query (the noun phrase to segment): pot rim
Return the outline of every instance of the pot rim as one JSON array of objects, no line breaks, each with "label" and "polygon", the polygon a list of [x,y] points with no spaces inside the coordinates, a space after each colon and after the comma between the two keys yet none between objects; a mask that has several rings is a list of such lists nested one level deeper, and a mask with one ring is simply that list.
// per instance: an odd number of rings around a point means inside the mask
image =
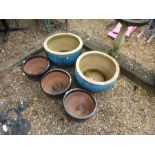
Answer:
[{"label": "pot rim", "polygon": [[[62,104],[65,110],[65,111],[67,114],[75,119],[84,120],[89,118],[94,115],[95,111],[96,113],[97,105],[96,100],[92,94],[86,90],[84,89],[78,88],[74,88],[72,89],[71,89],[65,93],[64,98],[63,96]],[[94,107],[95,105],[94,109],[89,115],[85,116],[77,116],[73,115],[69,112],[65,106],[64,102],[66,97],[71,93],[73,92],[77,92],[75,91],[81,91],[85,93],[91,97],[92,98],[94,102]]]},{"label": "pot rim", "polygon": [[[120,68],[118,63],[114,58],[109,55],[99,51],[88,51],[84,53],[79,56],[76,62],[76,70],[80,77],[85,80],[85,81],[90,83],[94,85],[98,85],[101,86],[105,85],[110,84],[115,81],[118,77],[120,72]],[[79,65],[82,58],[88,56],[86,55],[91,55],[94,54],[99,54],[110,59],[114,64],[116,68],[116,71],[113,77],[109,80],[102,82],[100,82],[89,79],[85,76],[83,74],[80,69]]]},{"label": "pot rim", "polygon": [[[67,55],[75,53],[80,50],[83,46],[83,42],[81,38],[77,35],[72,33],[56,33],[58,34],[54,34],[46,38],[46,39],[43,43],[44,49],[45,47],[46,52],[58,55],[63,55],[61,56],[66,55]],[[70,51],[66,52],[62,52],[54,51],[50,49],[49,49],[47,44],[49,40],[57,36],[66,36],[67,35],[72,36],[76,38],[76,40],[77,38],[79,42],[79,46],[76,48]]]},{"label": "pot rim", "polygon": [[[66,71],[62,69],[54,68],[56,69],[52,69],[45,73],[41,79],[40,86],[43,92],[48,95],[52,96],[56,96],[64,94],[70,87],[72,82],[72,79],[69,73]],[[56,71],[61,72],[65,74],[69,77],[69,83],[67,87],[64,91],[58,93],[52,94],[53,93],[48,93],[45,91],[44,90],[42,86],[42,82],[44,79],[49,73],[56,72]]]},{"label": "pot rim", "polygon": [[[23,71],[26,75],[34,77],[39,76],[45,73],[46,73],[50,66],[50,62],[47,57],[39,55],[35,55],[37,56],[33,56],[24,60],[23,62],[22,69]],[[27,73],[24,69],[24,67],[26,64],[27,62],[28,64],[28,60],[29,62],[32,58],[33,60],[35,58],[42,58],[47,60],[48,61],[48,65],[47,65],[46,69],[38,74],[31,74]]]}]

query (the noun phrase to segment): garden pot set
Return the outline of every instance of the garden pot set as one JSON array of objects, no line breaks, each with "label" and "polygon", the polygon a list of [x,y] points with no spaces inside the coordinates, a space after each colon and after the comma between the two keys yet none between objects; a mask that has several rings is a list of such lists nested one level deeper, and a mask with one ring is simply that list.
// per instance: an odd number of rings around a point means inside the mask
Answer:
[{"label": "garden pot set", "polygon": [[[28,76],[33,77],[41,77],[41,87],[43,91],[47,94],[51,96],[58,96],[63,95],[63,106],[67,114],[72,118],[76,120],[83,120],[87,119],[92,116],[95,112],[96,108],[96,102],[94,98],[90,92],[94,92],[93,93],[105,91],[113,87],[118,77],[120,69],[118,64],[116,60],[110,56],[102,52],[96,51],[89,51],[82,54],[83,48],[83,43],[82,39],[78,36],[74,34],[70,33],[61,33],[55,34],[50,36],[45,40],[43,44],[47,58],[42,56],[36,56],[29,58],[25,63],[24,61],[23,70]],[[55,65],[61,67],[67,67],[75,65],[75,77],[81,88],[77,88],[71,89],[70,88],[72,81],[70,74],[66,71],[62,69],[50,69],[50,62]]]}]

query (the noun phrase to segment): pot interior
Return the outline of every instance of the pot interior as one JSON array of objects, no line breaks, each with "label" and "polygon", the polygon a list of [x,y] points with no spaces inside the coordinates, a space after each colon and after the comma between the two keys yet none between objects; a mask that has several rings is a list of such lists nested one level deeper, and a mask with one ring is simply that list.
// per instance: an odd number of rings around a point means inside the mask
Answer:
[{"label": "pot interior", "polygon": [[95,103],[92,97],[86,93],[82,91],[74,91],[70,93],[65,97],[64,101],[64,105],[68,113],[69,113],[73,116],[75,117],[78,116],[82,117],[90,115],[94,110],[95,106]]},{"label": "pot interior", "polygon": [[64,72],[56,71],[52,71],[54,72],[49,72],[43,79],[41,83],[41,86],[44,91],[49,94],[59,94],[64,92],[68,87],[70,83],[70,77],[66,74]]},{"label": "pot interior", "polygon": [[23,68],[23,69],[27,74],[34,75],[38,75],[44,72],[48,68],[49,62],[47,59],[40,57],[35,57],[31,59],[26,62]]},{"label": "pot interior", "polygon": [[82,73],[85,77],[94,81],[101,82],[107,81],[111,79],[115,75],[116,71],[116,67],[113,61],[109,58],[105,56],[98,53],[93,53],[91,54],[85,55],[85,56],[81,58],[79,65],[79,67]]},{"label": "pot interior", "polygon": [[49,40],[48,39],[47,45],[50,50],[58,52],[67,52],[71,51],[75,49],[79,46],[80,42],[79,42],[78,38],[75,38],[77,37],[70,35],[65,34],[61,35],[55,36],[54,37]]}]

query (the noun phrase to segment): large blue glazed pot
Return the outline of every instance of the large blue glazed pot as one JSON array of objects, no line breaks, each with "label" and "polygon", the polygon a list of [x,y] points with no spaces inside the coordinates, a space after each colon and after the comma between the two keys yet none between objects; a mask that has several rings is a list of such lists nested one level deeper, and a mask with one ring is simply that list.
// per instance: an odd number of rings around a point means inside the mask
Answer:
[{"label": "large blue glazed pot", "polygon": [[100,92],[108,90],[112,88],[116,82],[117,79],[119,75],[120,69],[118,64],[116,60],[112,57],[102,52],[96,51],[91,51],[89,52],[84,53],[77,59],[76,64],[75,75],[78,82],[81,87],[86,89],[92,92],[97,93],[95,92]]},{"label": "large blue glazed pot", "polygon": [[82,52],[83,43],[82,39],[78,36],[74,34],[70,33],[60,33],[49,36],[44,42],[44,48],[46,52],[46,54],[49,60],[54,64],[61,67],[71,66],[74,65],[77,59],[80,55]]}]

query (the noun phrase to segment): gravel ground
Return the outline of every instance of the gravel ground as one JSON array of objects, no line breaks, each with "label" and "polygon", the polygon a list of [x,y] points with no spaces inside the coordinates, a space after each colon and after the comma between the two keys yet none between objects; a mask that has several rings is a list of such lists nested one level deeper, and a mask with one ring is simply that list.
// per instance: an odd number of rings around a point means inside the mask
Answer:
[{"label": "gravel ground", "polygon": [[[140,32],[140,28],[139,28],[128,38],[127,38],[125,43],[123,47],[121,48],[120,52],[124,54],[127,57],[133,59],[131,60],[135,60],[143,66],[145,70],[155,73],[155,40],[152,40],[152,41],[151,45],[147,46],[144,46],[143,44],[146,38],[147,40],[148,36],[145,35],[141,38],[139,42],[137,42],[136,37],[139,32]],[[96,20],[92,19],[94,20],[69,20],[69,27],[70,31],[77,31],[91,36],[91,37],[96,39],[96,40],[109,46],[112,46],[113,40],[109,37],[107,35],[108,32],[112,30],[115,27],[116,23],[114,20]],[[132,65],[130,62],[127,63],[131,64],[131,67],[133,67],[133,63]]]},{"label": "gravel ground", "polygon": [[[1,39],[0,48],[0,56],[1,62],[3,62],[11,58],[13,58],[17,56],[22,54],[22,51],[26,50],[34,46],[36,46],[42,43],[43,37],[44,39],[47,34],[42,27],[41,24],[37,25],[36,25],[34,20],[17,20],[19,27],[24,27],[28,28],[28,30],[16,31],[10,33],[8,39],[9,40],[5,43],[2,43],[2,39]],[[16,27],[14,20],[10,20],[9,22],[11,22],[10,26],[12,27]],[[1,38],[3,37],[3,34],[1,34]]]},{"label": "gravel ground", "polygon": [[[23,111],[23,116],[27,118],[31,121],[32,128],[29,134],[155,134],[155,97],[147,92],[139,86],[135,86],[135,83],[134,83],[124,76],[120,75],[120,76],[116,85],[113,89],[102,93],[94,94],[98,104],[97,111],[93,117],[86,121],[81,123],[73,122],[67,118],[62,106],[61,102],[63,98],[55,98],[46,96],[41,90],[39,80],[38,82],[28,78],[25,76],[20,67],[16,67],[1,77],[0,90],[0,109],[2,110],[2,105],[5,98],[9,99],[8,107],[15,107],[20,100],[24,100],[29,104],[29,108],[24,112]],[[73,87],[77,87],[76,83],[71,86]],[[72,71],[72,67],[69,71],[71,73]]]},{"label": "gravel ground", "polygon": [[[46,38],[47,34],[45,31],[42,21],[37,24],[36,24],[35,20],[17,20],[18,23],[20,27],[26,27],[29,29],[27,30],[21,31],[11,32],[8,38],[8,41],[4,44],[2,44],[2,39],[3,35],[1,32],[0,37],[0,56],[1,62],[3,62],[18,55],[22,54],[22,51],[29,49],[32,47],[39,46],[37,45],[42,44],[43,40]],[[155,47],[155,40],[153,40],[151,45],[147,46],[143,46],[143,43],[147,36],[142,37],[140,41],[138,42],[136,41],[136,37],[140,30],[138,28],[126,41],[126,42],[120,51],[122,53],[133,60],[135,60],[143,66],[145,70],[155,73],[155,55],[154,51]],[[94,20],[68,20],[68,25],[69,31],[77,31],[81,33],[87,34],[99,41],[104,43],[108,45],[108,46],[112,46],[113,41],[109,36],[108,38],[107,33],[113,29],[116,24],[117,23],[113,20],[96,20],[92,19]],[[64,31],[63,29],[59,29],[54,27],[52,29],[54,33],[57,32]],[[15,27],[16,26],[14,20],[11,20],[10,22],[11,27]],[[127,62],[132,65],[130,66],[133,67],[133,63]],[[136,67],[135,65],[134,68]]]},{"label": "gravel ground", "polygon": [[[1,63],[5,61],[15,57],[22,54],[23,51],[30,49],[33,47],[37,47],[38,45],[42,44],[44,40],[47,36],[47,34],[44,27],[43,20],[36,20],[38,21],[32,20],[17,20],[19,27],[28,28],[27,30],[17,31],[11,32],[9,35],[7,42],[5,43],[2,42],[3,34],[4,33],[0,33],[0,57]],[[52,25],[52,32],[56,33],[57,32],[64,31],[62,26],[62,29],[58,29],[57,25]],[[15,20],[8,20],[8,23],[9,21],[11,27],[17,27],[16,23],[15,25]],[[2,25],[0,25],[0,28],[2,28]]]},{"label": "gravel ground", "polygon": [[[5,98],[9,99],[8,107],[15,107],[21,99],[29,103],[29,108],[22,115],[31,121],[32,128],[29,134],[155,134],[155,97],[147,92],[142,88],[131,81],[123,75],[120,76],[116,85],[113,89],[102,93],[94,94],[98,105],[97,111],[91,119],[81,123],[77,123],[72,121],[67,118],[62,107],[61,98],[52,98],[45,95],[40,88],[40,83],[28,78],[24,74],[19,66],[0,76],[0,113],[3,108],[3,101]],[[19,24],[21,27],[27,25],[30,29],[25,31],[11,32],[7,43],[1,47],[0,58],[2,62],[21,54],[23,50],[36,46],[42,42],[42,41],[47,35],[42,25],[36,26],[33,20],[19,20]],[[109,45],[112,45],[112,40],[106,36],[106,33],[113,28],[114,24],[111,24],[111,20],[69,20],[69,26],[71,30],[87,32],[87,34]],[[138,62],[142,61],[144,66],[147,62],[151,70],[153,67],[153,62],[151,61],[154,53],[150,50],[153,45],[143,48],[143,52],[138,52],[141,56],[135,57]],[[134,35],[127,40],[125,46],[122,48],[129,52],[122,51],[131,57],[135,58],[132,54],[137,54],[131,50],[131,55],[129,53],[132,48],[135,50],[144,46],[139,46],[137,42],[132,42]],[[73,68],[68,68],[69,72],[72,73]],[[76,81],[71,87],[77,87]],[[53,31],[56,32],[61,30],[54,29]],[[146,49],[150,52],[146,54]],[[146,60],[143,59],[144,56]],[[152,57],[150,55],[152,53]]]}]

